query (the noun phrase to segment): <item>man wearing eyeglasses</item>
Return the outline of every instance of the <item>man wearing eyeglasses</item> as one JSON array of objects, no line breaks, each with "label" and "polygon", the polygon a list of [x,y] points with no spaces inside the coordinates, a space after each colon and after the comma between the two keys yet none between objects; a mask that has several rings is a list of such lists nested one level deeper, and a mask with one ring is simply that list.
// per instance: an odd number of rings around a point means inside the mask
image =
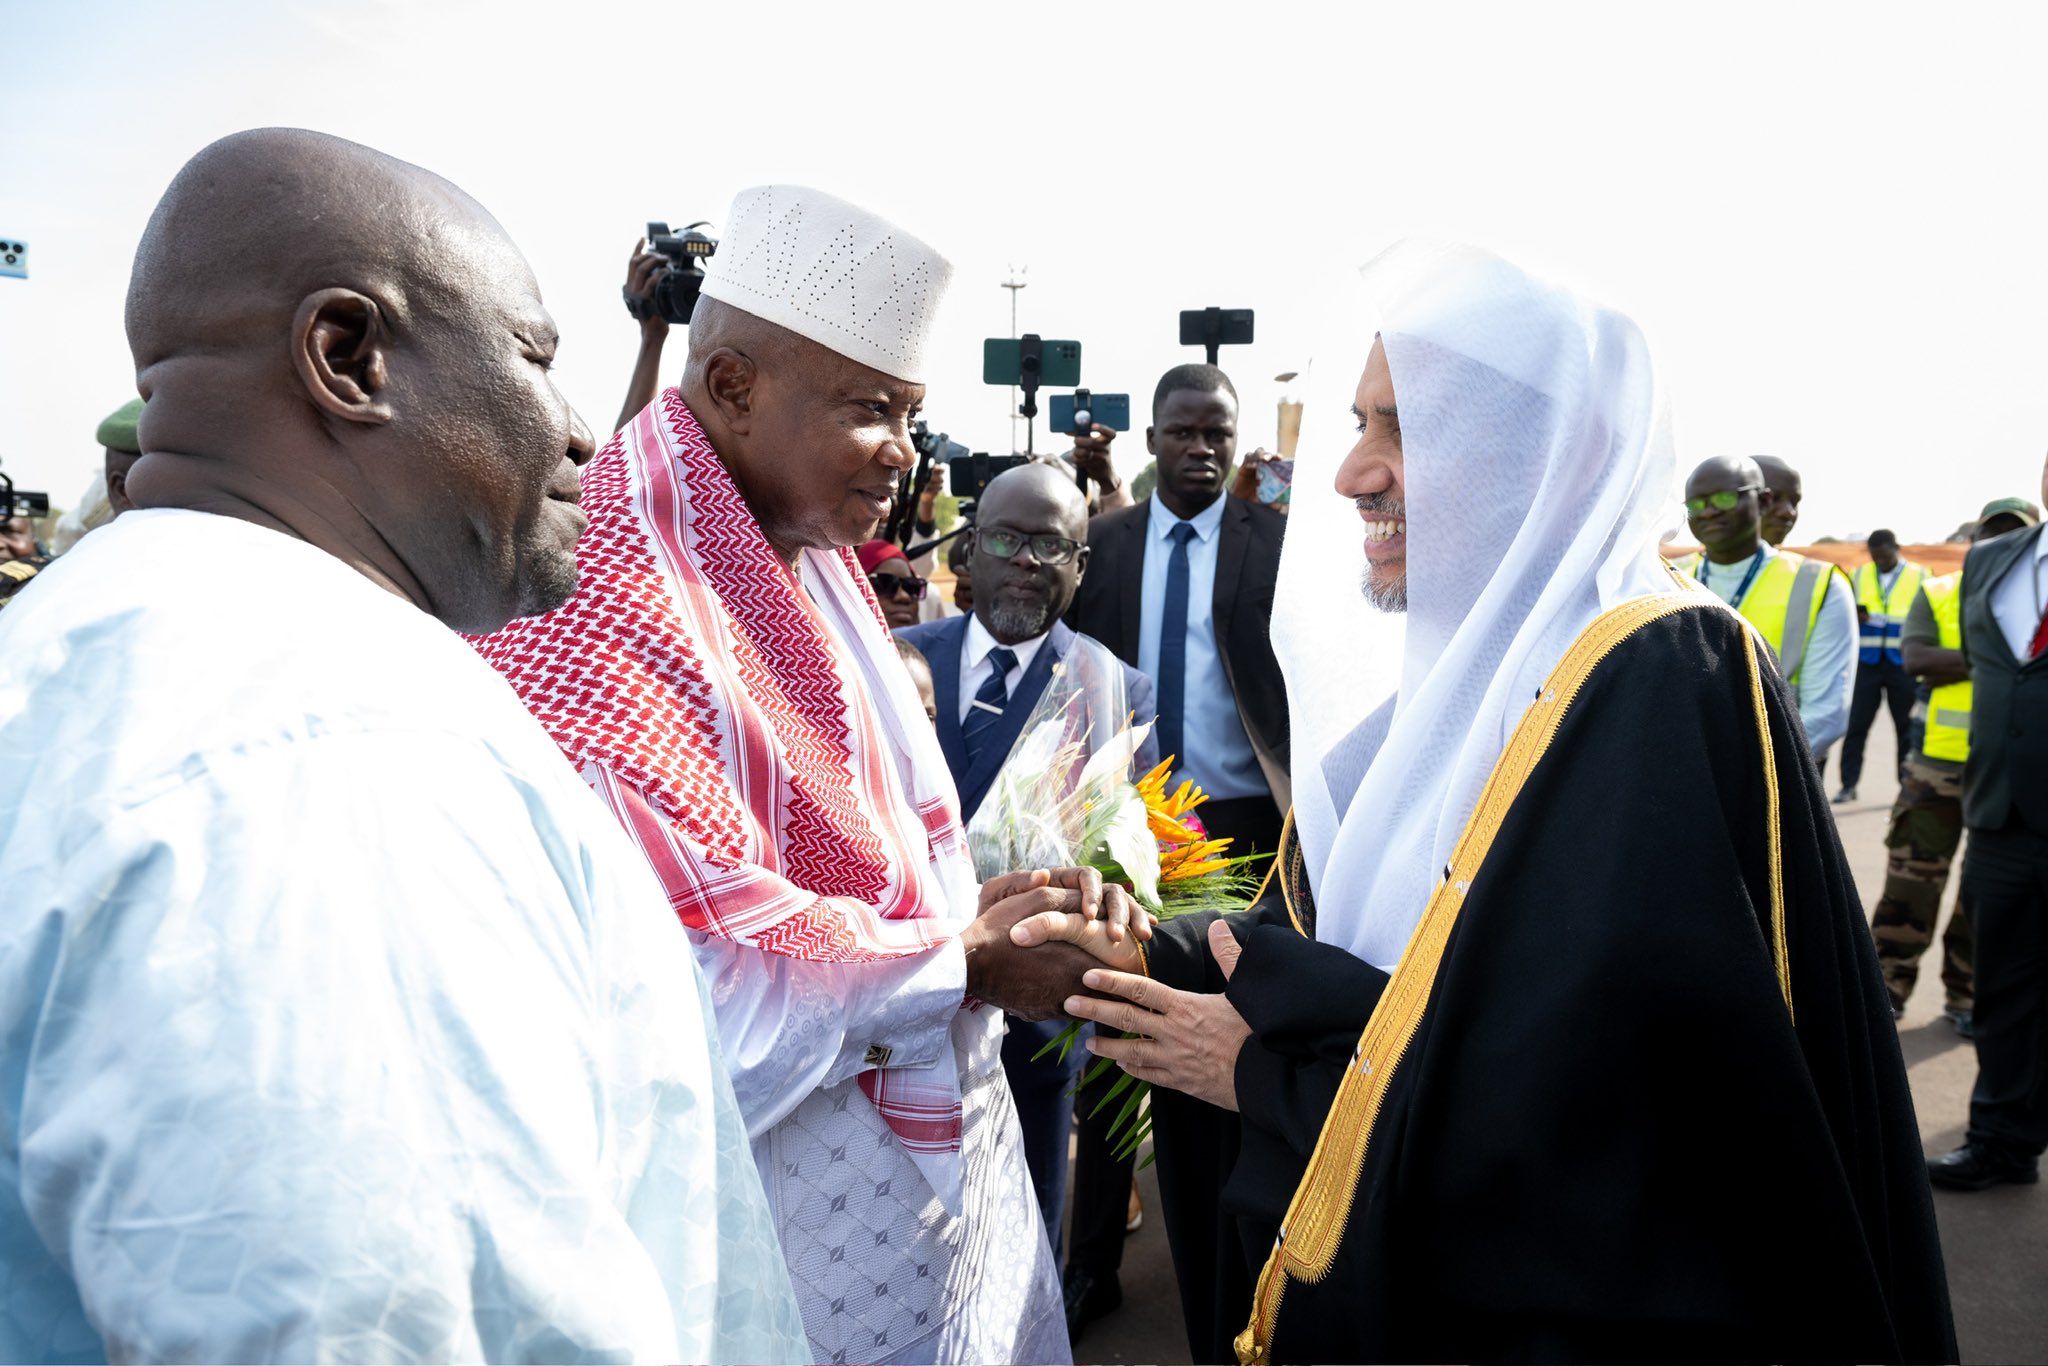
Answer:
[{"label": "man wearing eyeglasses", "polygon": [[[1053,464],[1030,464],[1006,471],[990,482],[980,500],[968,555],[975,587],[973,614],[901,628],[894,635],[926,655],[935,681],[939,742],[959,792],[962,815],[973,839],[975,817],[1058,670],[1073,674],[1091,666],[1108,675],[1119,698],[1088,718],[1087,731],[1100,742],[1132,719],[1141,724],[1154,721],[1154,689],[1149,679],[1061,621],[1088,566],[1087,507],[1073,479]],[[1033,1057],[1069,1024],[1064,1018],[1035,1023],[1013,1017],[1001,1052],[1024,1137],[1024,1153],[1048,1233],[1057,1252],[1066,1181],[1073,1081],[1087,1054],[1072,1048],[1064,1060]],[[1121,1188],[1111,1203],[1119,1245],[1129,1175],[1124,1164]],[[1148,736],[1133,765],[1141,775],[1158,761],[1156,740]],[[1086,704],[1095,711],[1096,695],[1090,692]]]},{"label": "man wearing eyeglasses", "polygon": [[1762,538],[1762,502],[1767,488],[1757,462],[1745,457],[1718,457],[1699,464],[1688,479],[1684,493],[1689,524],[1704,551],[1677,561],[1675,569],[1696,580],[1754,624],[1771,646],[1781,674],[1794,689],[1809,750],[1818,757],[1845,733],[1853,685],[1852,671],[1857,622],[1854,603],[1845,581],[1825,562],[1778,549]]}]

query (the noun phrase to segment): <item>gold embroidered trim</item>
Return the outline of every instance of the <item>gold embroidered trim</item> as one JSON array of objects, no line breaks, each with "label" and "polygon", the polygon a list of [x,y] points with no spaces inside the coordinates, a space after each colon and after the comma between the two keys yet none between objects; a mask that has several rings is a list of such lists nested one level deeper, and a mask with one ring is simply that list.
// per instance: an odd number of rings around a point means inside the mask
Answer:
[{"label": "gold embroidered trim", "polygon": [[1288,916],[1295,929],[1304,937],[1311,937],[1297,908],[1306,895],[1305,860],[1295,822],[1295,810],[1291,806],[1285,815],[1277,849],[1257,892],[1252,899],[1252,905],[1264,898],[1277,876]]},{"label": "gold embroidered trim", "polygon": [[1766,795],[1767,852],[1771,909],[1772,954],[1777,977],[1789,1015],[1796,1022],[1788,954],[1782,853],[1781,805],[1774,747],[1766,707],[1754,632],[1745,633],[1747,667],[1755,721],[1762,750]]},{"label": "gold embroidered trim", "polygon": [[1647,624],[1685,610],[1710,608],[1714,601],[1689,590],[1634,599],[1606,612],[1585,629],[1555,668],[1507,743],[1456,845],[1444,880],[1437,886],[1363,1032],[1257,1285],[1251,1322],[1233,1343],[1243,1366],[1267,1366],[1274,1328],[1288,1280],[1318,1282],[1328,1273],[1356,1195],[1372,1129],[1393,1076],[1420,1023],[1457,914],[1516,796],[1555,736],[1583,684],[1598,664],[1621,642]]},{"label": "gold embroidered trim", "polygon": [[1260,896],[1264,896],[1265,888],[1285,864],[1287,870],[1280,877],[1284,905],[1293,927],[1304,937],[1311,937],[1297,908],[1305,893],[1305,863],[1298,832],[1295,828],[1295,812],[1291,806],[1284,819],[1277,850],[1270,866],[1266,881],[1261,888]]}]

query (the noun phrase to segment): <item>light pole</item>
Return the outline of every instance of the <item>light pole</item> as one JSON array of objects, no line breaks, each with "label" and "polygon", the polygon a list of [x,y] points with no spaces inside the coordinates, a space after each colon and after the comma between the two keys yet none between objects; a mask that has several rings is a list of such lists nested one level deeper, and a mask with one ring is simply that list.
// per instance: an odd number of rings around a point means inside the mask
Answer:
[{"label": "light pole", "polygon": [[[1009,269],[1011,278],[1001,283],[1002,287],[1010,292],[1012,322],[1011,337],[1013,341],[1018,338],[1017,294],[1028,283],[1018,278],[1028,272],[1028,265],[1021,268],[1012,265]],[[1011,452],[1017,450],[1017,440],[1015,426],[1019,415],[1018,411],[1017,388],[1013,385],[1010,389],[1009,409],[1012,432]]]}]

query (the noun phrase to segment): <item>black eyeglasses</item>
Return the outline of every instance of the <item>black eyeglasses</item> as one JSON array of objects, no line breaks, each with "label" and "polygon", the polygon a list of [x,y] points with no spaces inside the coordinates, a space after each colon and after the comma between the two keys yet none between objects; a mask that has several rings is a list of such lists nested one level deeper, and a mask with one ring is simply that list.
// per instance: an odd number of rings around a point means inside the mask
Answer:
[{"label": "black eyeglasses", "polygon": [[976,545],[1000,559],[1011,559],[1028,544],[1034,558],[1044,564],[1063,564],[1072,561],[1081,547],[1081,542],[1053,534],[1027,534],[1004,526],[979,527],[975,533]]},{"label": "black eyeglasses", "polygon": [[915,600],[923,600],[928,588],[928,580],[915,576],[902,576],[885,572],[873,572],[866,576],[878,597],[887,598],[902,593]]}]

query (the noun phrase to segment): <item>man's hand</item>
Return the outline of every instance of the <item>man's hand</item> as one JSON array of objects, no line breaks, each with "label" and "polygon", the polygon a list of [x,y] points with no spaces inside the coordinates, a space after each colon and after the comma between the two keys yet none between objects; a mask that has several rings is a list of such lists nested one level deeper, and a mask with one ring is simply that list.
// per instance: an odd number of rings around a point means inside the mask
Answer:
[{"label": "man's hand", "polygon": [[1013,871],[982,884],[979,910],[985,915],[998,904],[1035,888],[1048,887],[1076,892],[1079,901],[1067,909],[1090,920],[1103,920],[1111,943],[1122,943],[1133,930],[1142,940],[1151,938],[1152,919],[1120,885],[1106,884],[1098,869],[1077,866],[1048,870]]},{"label": "man's hand", "polygon": [[1047,910],[1019,922],[1010,931],[1013,942],[1023,947],[1033,947],[1053,943],[1069,943],[1086,950],[1102,964],[1121,972],[1140,973],[1144,971],[1144,958],[1137,939],[1151,937],[1150,916],[1142,913],[1136,935],[1112,941],[1106,920]]},{"label": "man's hand", "polygon": [[1234,496],[1247,501],[1256,501],[1258,484],[1257,475],[1259,465],[1275,457],[1262,447],[1241,458],[1229,492]]},{"label": "man's hand", "polygon": [[1098,960],[1084,950],[1069,943],[1046,943],[1027,949],[1011,933],[1020,922],[1041,915],[1074,915],[1102,923],[1105,938],[1114,927],[1121,938],[1134,913],[1143,921],[1143,914],[1120,887],[1104,887],[1098,871],[1074,868],[1010,873],[984,883],[981,895],[982,913],[960,935],[967,963],[967,994],[996,1005],[1027,1020],[1047,1020],[1062,1015],[1061,1002],[1082,989],[1081,974]]},{"label": "man's hand", "polygon": [[1041,871],[1006,874],[983,884],[981,913],[960,935],[965,954],[967,995],[993,1004],[1032,1022],[1061,1015],[1061,1002],[1080,988],[1080,975],[1096,960],[1072,945],[1054,944],[1029,950],[1014,943],[1010,931],[1019,922],[1039,914],[1063,915],[1077,910],[1082,901],[1081,891],[1050,885],[1050,874]]},{"label": "man's hand", "polygon": [[[1064,1002],[1067,1014],[1142,1037],[1118,1038],[1099,1034],[1086,1039],[1091,1053],[1113,1059],[1127,1073],[1141,1081],[1169,1087],[1233,1112],[1239,1109],[1234,1088],[1234,1065],[1251,1030],[1223,995],[1181,992],[1145,977],[1098,968],[1084,974],[1085,986],[1123,999],[1112,1001],[1077,995]],[[1241,949],[1228,928],[1220,919],[1209,926],[1209,945],[1226,979],[1233,973]]]},{"label": "man's hand", "polygon": [[[653,402],[659,390],[659,366],[669,325],[659,314],[651,312],[640,320],[642,338],[626,397],[613,430],[623,429],[640,412]],[[636,239],[634,251],[630,258],[624,293],[650,307],[656,283],[669,267],[667,259],[648,248],[645,239]]]},{"label": "man's hand", "polygon": [[946,463],[939,461],[933,461],[917,499],[915,527],[923,534],[928,530],[936,530],[936,500],[946,492]]},{"label": "man's hand", "polygon": [[1110,451],[1116,434],[1115,430],[1099,423],[1094,423],[1088,435],[1075,436],[1074,441],[1073,459],[1077,470],[1094,482],[1106,492],[1121,486],[1121,482],[1116,474]]},{"label": "man's hand", "polygon": [[[644,239],[636,239],[634,251],[630,258],[624,290],[626,294],[651,307],[656,281],[670,268],[667,258],[649,248]],[[670,324],[656,312],[640,320],[644,340],[665,338]]]}]

